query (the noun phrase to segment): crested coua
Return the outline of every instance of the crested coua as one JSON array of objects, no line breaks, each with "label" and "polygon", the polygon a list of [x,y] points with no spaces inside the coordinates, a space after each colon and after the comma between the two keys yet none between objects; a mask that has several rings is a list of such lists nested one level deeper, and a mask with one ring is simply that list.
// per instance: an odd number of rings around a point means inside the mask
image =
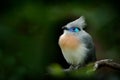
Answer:
[{"label": "crested coua", "polygon": [[71,65],[68,70],[74,70],[86,65],[87,64],[96,60],[95,51],[95,47],[91,36],[84,30],[82,29],[84,28],[86,24],[85,21],[85,19],[82,15],[81,17],[74,21],[69,23],[63,27],[62,28],[64,31],[62,35],[60,36],[59,41],[59,45],[61,49],[62,53],[64,57],[68,64],[69,63]]}]

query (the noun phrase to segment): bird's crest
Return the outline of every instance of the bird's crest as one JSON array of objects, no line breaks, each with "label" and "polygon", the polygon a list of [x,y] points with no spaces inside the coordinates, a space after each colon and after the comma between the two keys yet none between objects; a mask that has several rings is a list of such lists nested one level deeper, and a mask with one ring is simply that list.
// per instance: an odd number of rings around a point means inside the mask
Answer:
[{"label": "bird's crest", "polygon": [[75,20],[74,21],[67,24],[67,27],[71,27],[76,26],[82,29],[84,28],[86,24],[85,22],[85,18],[86,17],[82,16],[81,17]]}]

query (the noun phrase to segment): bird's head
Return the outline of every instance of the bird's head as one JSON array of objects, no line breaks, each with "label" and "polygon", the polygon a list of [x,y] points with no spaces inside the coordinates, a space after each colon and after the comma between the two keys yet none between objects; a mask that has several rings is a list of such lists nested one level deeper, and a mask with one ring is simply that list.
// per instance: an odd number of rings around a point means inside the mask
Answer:
[{"label": "bird's head", "polygon": [[82,31],[85,26],[86,25],[84,16],[81,16],[81,17],[74,21],[69,23],[63,27],[62,28],[64,31],[64,33],[68,33],[73,34],[80,33],[78,32]]}]

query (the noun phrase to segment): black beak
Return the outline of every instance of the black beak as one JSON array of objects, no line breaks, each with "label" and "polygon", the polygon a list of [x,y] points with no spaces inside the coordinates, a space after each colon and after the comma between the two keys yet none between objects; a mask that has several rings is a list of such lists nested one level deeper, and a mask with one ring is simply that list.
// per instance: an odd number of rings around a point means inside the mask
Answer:
[{"label": "black beak", "polygon": [[64,26],[61,28],[64,30],[68,30],[68,28]]}]

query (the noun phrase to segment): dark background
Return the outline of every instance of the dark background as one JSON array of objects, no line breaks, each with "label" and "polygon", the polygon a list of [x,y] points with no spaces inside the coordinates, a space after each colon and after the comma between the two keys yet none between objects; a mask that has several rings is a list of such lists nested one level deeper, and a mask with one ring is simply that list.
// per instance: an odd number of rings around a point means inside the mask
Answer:
[{"label": "dark background", "polygon": [[[64,0],[59,0],[61,1],[55,0],[39,0],[41,1],[35,0],[0,0],[0,80],[30,80],[41,79],[47,71],[47,68],[52,64],[56,64],[56,63],[60,65],[64,68],[66,68],[69,66],[66,62],[62,55],[61,51],[58,45],[58,41],[59,37],[62,33],[61,27],[68,23],[69,22],[74,20],[78,18],[82,15],[85,16],[87,24],[88,24],[86,30],[88,32],[92,35],[94,42],[95,42],[97,59],[101,59],[110,58],[117,62],[120,62],[120,31],[119,33],[120,27],[120,8],[119,4],[120,3],[115,0]],[[102,80],[100,79],[107,80],[119,80],[120,78],[119,76],[120,72],[106,68],[99,70],[99,73],[101,73],[97,75],[95,79]]]}]

